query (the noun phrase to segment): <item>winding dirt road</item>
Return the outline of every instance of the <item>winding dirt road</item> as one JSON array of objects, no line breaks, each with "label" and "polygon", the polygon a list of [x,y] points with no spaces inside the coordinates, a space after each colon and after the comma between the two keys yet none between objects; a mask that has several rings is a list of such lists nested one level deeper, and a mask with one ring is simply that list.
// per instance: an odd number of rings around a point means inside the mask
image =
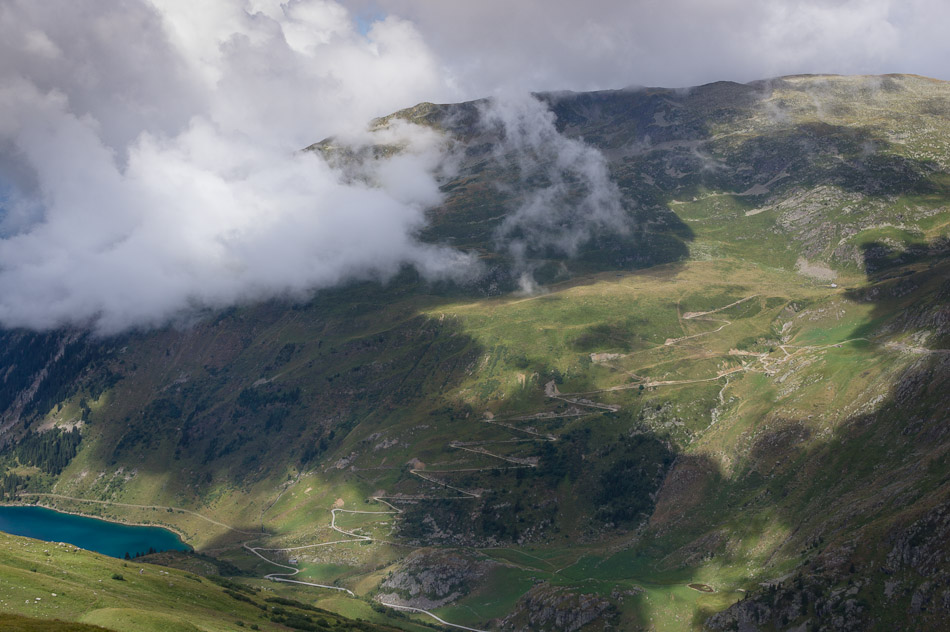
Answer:
[{"label": "winding dirt road", "polygon": [[[243,547],[267,563],[292,571],[288,573],[274,573],[263,576],[273,581],[296,584],[345,592],[354,599],[358,596],[347,588],[336,586],[298,580],[288,579],[300,573],[299,568],[279,563],[264,556],[260,551],[271,552],[288,552],[311,548],[356,542],[382,541],[346,530],[336,525],[336,516],[340,513],[379,515],[394,515],[401,514],[402,510],[385,500],[380,496],[373,496],[371,499],[391,507],[392,511],[380,511],[350,510],[339,508],[331,508],[331,519],[330,528],[342,534],[347,535],[350,539],[294,547],[276,548],[250,547],[246,542]],[[483,630],[449,622],[429,611],[424,609],[385,602],[378,600],[381,605],[397,610],[413,612],[426,615],[443,625],[473,632],[488,632]]]},{"label": "winding dirt road", "polygon": [[[756,357],[756,362],[717,372],[715,377],[687,380],[650,381],[642,378],[635,383],[582,393],[561,394],[553,380],[545,385],[545,396],[594,411],[588,413],[550,414],[543,413],[500,420],[486,419],[480,420],[509,431],[529,434],[532,438],[525,439],[470,442],[450,442],[448,447],[505,461],[506,465],[431,471],[413,468],[408,471],[420,479],[460,494],[459,496],[436,496],[423,494],[412,496],[371,496],[372,500],[390,507],[387,511],[350,510],[336,507],[331,509],[330,528],[347,538],[301,546],[277,548],[255,547],[250,545],[251,540],[242,544],[243,548],[267,563],[288,571],[271,573],[264,576],[268,580],[338,591],[357,599],[355,592],[343,587],[292,579],[301,572],[299,568],[278,562],[268,557],[263,553],[283,553],[356,542],[386,542],[341,528],[336,523],[338,514],[345,513],[390,516],[404,513],[389,501],[422,500],[437,500],[457,498],[475,499],[481,497],[481,492],[462,489],[435,478],[436,475],[478,471],[501,470],[537,467],[529,458],[506,456],[493,453],[481,446],[497,443],[556,441],[556,437],[520,427],[508,422],[519,421],[543,421],[547,419],[620,411],[620,406],[591,401],[584,396],[627,389],[714,381],[735,373],[752,370],[752,365],[761,364],[760,371],[774,368],[769,364],[780,364],[803,352],[839,346],[844,342],[824,347],[800,347],[790,354],[783,344],[780,349],[786,354],[782,359],[770,359],[769,355],[738,352],[733,355],[747,355]],[[241,534],[253,535],[259,538],[269,534],[244,531],[189,510],[173,507],[142,505],[83,499],[53,494],[22,494],[27,495],[141,509],[168,510],[189,514],[213,524]],[[472,632],[487,632],[479,629],[451,623],[424,609],[379,601],[380,605],[398,610],[423,614],[443,625]],[[685,320],[700,319],[755,298],[756,294],[716,309],[704,312],[690,312],[681,316]],[[724,324],[713,331],[667,340],[664,345],[669,346],[687,340],[716,333],[733,323],[726,320],[715,320]],[[271,508],[295,482],[285,486],[267,509]]]}]

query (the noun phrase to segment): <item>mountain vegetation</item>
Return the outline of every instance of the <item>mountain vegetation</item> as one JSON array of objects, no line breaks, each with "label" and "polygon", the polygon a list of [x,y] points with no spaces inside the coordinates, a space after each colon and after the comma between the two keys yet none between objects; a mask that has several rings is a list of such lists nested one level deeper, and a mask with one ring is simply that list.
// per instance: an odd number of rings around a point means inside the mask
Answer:
[{"label": "mountain vegetation", "polygon": [[[647,89],[536,95],[552,115],[557,140],[580,141],[602,154],[624,223],[594,226],[572,244],[572,209],[603,192],[542,149],[512,145],[509,131],[484,123],[487,103],[422,104],[373,123],[382,127],[400,119],[436,129],[446,137],[455,166],[420,238],[477,253],[482,269],[469,280],[428,281],[407,267],[386,281],[353,283],[300,300],[247,305],[201,315],[193,323],[99,339],[74,331],[4,333],[0,353],[1,462],[5,497],[118,520],[169,526],[231,573],[221,584],[174,569],[148,589],[157,601],[141,603],[154,629],[227,629],[236,619],[271,630],[321,618],[332,624],[426,629],[434,618],[478,630],[842,630],[945,629],[950,605],[950,84],[910,74],[875,77],[798,76],[744,84],[722,82],[685,90]],[[114,601],[141,588],[118,561],[82,553],[62,553],[85,561],[82,573],[103,578],[103,597],[72,585],[70,607],[45,611],[18,593],[0,604],[5,611],[125,629],[148,629]],[[344,170],[357,170],[365,154],[329,139],[310,147]],[[9,537],[0,552],[27,579],[39,545]],[[550,239],[533,239],[527,210],[538,198],[566,220],[541,226]],[[187,601],[189,628],[166,619]],[[64,581],[52,570],[41,576],[48,594]]]}]

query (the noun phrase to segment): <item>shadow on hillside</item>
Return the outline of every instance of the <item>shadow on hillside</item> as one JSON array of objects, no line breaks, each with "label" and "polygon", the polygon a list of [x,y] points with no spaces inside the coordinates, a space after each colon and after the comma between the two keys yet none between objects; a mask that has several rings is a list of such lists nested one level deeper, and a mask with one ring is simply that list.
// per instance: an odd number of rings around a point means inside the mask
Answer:
[{"label": "shadow on hillside", "polygon": [[915,241],[901,244],[876,242],[865,243],[862,247],[863,265],[868,283],[864,286],[848,290],[846,296],[853,301],[872,304],[873,308],[866,325],[855,330],[853,337],[897,336],[908,334],[925,337],[920,344],[910,343],[910,347],[947,348],[950,343],[950,262],[950,239],[942,237],[928,241]]},{"label": "shadow on hillside", "polygon": [[933,268],[950,257],[950,237],[940,237],[927,242],[921,240],[905,242],[899,245],[877,241],[866,243],[861,246],[863,266],[869,282],[877,282],[900,276],[910,276],[920,271],[925,266]]},{"label": "shadow on hillside", "polygon": [[[741,602],[712,620],[711,629],[734,630],[750,625],[791,629],[807,620],[819,623],[843,616],[859,627],[882,612],[855,609],[834,588],[846,583],[864,586],[856,597],[863,603],[880,603],[885,575],[895,563],[892,548],[907,537],[905,530],[946,498],[950,466],[944,456],[950,442],[945,431],[950,418],[950,356],[945,350],[950,319],[947,242],[941,239],[901,250],[881,243],[867,244],[864,250],[869,285],[846,293],[851,300],[874,303],[873,310],[851,337],[871,337],[874,354],[901,354],[908,357],[896,377],[888,370],[877,372],[882,392],[862,395],[868,402],[834,424],[832,432],[815,432],[813,417],[831,418],[834,411],[816,402],[814,413],[804,417],[769,415],[758,424],[764,429],[752,438],[747,459],[727,478],[707,459],[694,457],[685,473],[674,473],[668,480],[689,480],[689,472],[703,472],[705,507],[719,509],[709,514],[683,516],[679,526],[692,519],[704,525],[688,537],[681,532],[673,536],[658,529],[659,541],[674,549],[666,558],[680,568],[712,556],[727,565],[737,538],[744,540],[782,528],[789,534],[774,546],[764,568],[750,576]],[[884,337],[931,330],[929,344],[884,345]],[[934,581],[933,568],[899,562],[915,583]],[[888,610],[913,615],[916,611],[909,591],[890,600]],[[931,629],[939,629],[946,610],[926,609]],[[797,558],[798,566],[791,574],[769,564]],[[867,378],[877,361],[869,357],[866,370],[848,381]],[[724,542],[719,534],[722,525],[731,525],[732,543]],[[709,606],[693,620],[698,626],[716,611]],[[677,506],[677,495],[660,500],[658,508]],[[826,375],[829,390],[837,388],[833,371]],[[775,579],[775,588],[752,583]],[[748,526],[736,528],[737,519]],[[794,406],[807,409],[807,401]]]},{"label": "shadow on hillside", "polygon": [[[78,459],[84,472],[66,470],[64,477],[76,495],[105,500],[128,499],[127,490],[140,490],[158,479],[165,496],[155,504],[182,506],[201,512],[207,507],[214,517],[243,531],[261,531],[261,509],[294,474],[319,468],[330,455],[347,456],[342,447],[353,429],[405,409],[424,414],[440,405],[442,392],[457,390],[471,365],[484,351],[460,329],[458,321],[418,315],[419,302],[405,303],[405,293],[411,286],[366,283],[319,294],[311,303],[295,305],[278,301],[229,310],[185,328],[173,328],[87,343],[102,352],[69,373],[49,372],[58,387],[66,379],[67,396],[82,397],[87,428]],[[11,347],[9,375],[22,365],[20,346],[33,352],[40,367],[55,356],[59,347],[40,334],[22,334],[23,342]],[[249,512],[222,505],[215,500],[237,492],[251,501]],[[108,399],[96,404],[88,394],[108,377]],[[43,481],[30,481],[27,489]]]},{"label": "shadow on hillside", "polygon": [[[780,529],[789,535],[773,543],[770,555],[760,559],[761,571],[750,573],[742,588],[753,590],[748,605],[770,597],[757,583],[783,574],[775,563],[798,556],[804,564],[798,571],[831,585],[858,576],[870,576],[889,545],[862,535],[861,525],[885,521],[903,512],[917,512],[928,489],[945,475],[946,465],[917,466],[927,455],[942,448],[950,388],[950,366],[945,356],[923,357],[893,384],[873,412],[843,419],[830,434],[814,432],[814,422],[806,416],[767,417],[750,444],[749,456],[727,475],[708,457],[680,455],[659,494],[650,528],[637,548],[565,570],[551,580],[576,583],[579,593],[588,577],[618,582],[622,586],[656,582],[677,585],[704,580],[703,565],[743,561],[737,544]],[[373,420],[400,409],[412,408],[434,394],[459,387],[470,364],[485,352],[451,321],[401,315],[406,324],[389,323],[385,308],[418,289],[411,278],[389,285],[366,284],[319,294],[312,303],[289,310],[280,303],[237,310],[195,332],[172,332],[150,344],[152,361],[160,364],[167,344],[174,359],[197,340],[230,330],[233,340],[242,341],[233,357],[215,360],[236,366],[255,364],[275,372],[296,366],[308,368],[273,391],[272,384],[261,385],[278,399],[266,397],[255,412],[251,396],[236,404],[246,386],[231,369],[221,374],[220,403],[190,419],[188,387],[175,391],[183,420],[207,427],[195,443],[199,448],[233,427],[227,413],[243,406],[249,411],[237,419],[237,433],[260,433],[273,412],[289,404],[292,410],[264,445],[246,445],[203,464],[213,471],[213,481],[239,480],[243,459],[255,452],[266,461],[269,455],[297,454],[320,440],[316,434],[304,435],[294,419],[316,409],[335,423],[349,419],[363,436],[373,433]],[[280,331],[290,340],[308,332],[300,347],[281,360],[282,346],[272,346],[265,356],[258,346],[267,331]],[[326,395],[306,394],[308,405],[299,410],[279,397],[296,386],[309,388],[331,377]],[[346,483],[376,490],[377,481],[341,470]],[[827,595],[813,601],[805,612],[845,607]],[[471,424],[460,409],[454,421],[441,412],[424,423]],[[202,351],[197,364],[231,349],[231,343]],[[649,602],[639,600],[638,615],[644,622],[654,613]],[[235,537],[225,535],[205,548],[234,547]],[[863,551],[860,558],[843,552],[855,536]],[[171,361],[163,371],[172,378],[185,366]],[[329,519],[327,508],[320,506],[311,519],[319,523]],[[360,372],[380,364],[390,367],[371,376]],[[341,440],[334,437],[327,453],[340,452]],[[457,505],[442,510],[469,517],[471,506],[460,513]],[[248,531],[259,527],[256,516],[247,516]],[[711,608],[697,615],[697,622],[714,612]],[[447,297],[430,294],[434,306]],[[508,499],[495,497],[491,502],[506,506]],[[370,385],[354,392],[356,380]],[[406,355],[395,354],[396,348],[406,347]],[[519,512],[509,514],[517,527]]]},{"label": "shadow on hillside", "polygon": [[[261,515],[283,484],[302,471],[323,471],[336,482],[372,492],[384,486],[419,484],[404,465],[417,454],[394,452],[395,473],[374,476],[350,468],[361,454],[375,460],[380,441],[410,438],[410,424],[436,426],[446,435],[470,426],[479,413],[441,395],[464,388],[486,350],[453,319],[426,317],[418,311],[463,298],[496,295],[514,288],[509,262],[492,253],[489,276],[473,286],[425,282],[408,269],[386,284],[360,283],[321,292],[304,304],[276,302],[227,310],[188,329],[129,335],[107,344],[114,352],[103,366],[121,378],[105,411],[92,413],[89,426],[103,438],[88,462],[100,464],[105,475],[97,494],[120,493],[127,476],[178,474],[175,491],[197,509],[233,491],[245,492],[259,503],[245,512],[232,508],[239,529],[258,532],[275,518]],[[679,454],[659,494],[650,529],[640,546],[593,565],[581,565],[558,576],[581,584],[587,571],[610,580],[631,583],[669,576],[685,583],[702,577],[698,569],[707,562],[740,560],[739,539],[755,539],[777,527],[790,534],[784,541],[771,544],[775,561],[804,550],[803,560],[813,572],[847,573],[842,548],[859,527],[884,513],[901,511],[920,498],[891,485],[897,474],[915,482],[947,468],[917,469],[918,454],[942,446],[950,379],[946,356],[923,356],[886,392],[874,411],[845,418],[826,434],[816,433],[812,417],[823,410],[764,417],[746,457],[725,474],[711,458]],[[766,174],[801,167],[812,183],[829,182],[867,194],[928,193],[927,164],[863,153],[868,143],[881,147],[870,132],[800,126],[741,147]],[[588,272],[607,269],[672,276],[687,254],[693,231],[673,213],[647,206],[636,225],[651,226],[628,238],[604,236],[583,251],[575,263]],[[931,269],[897,276],[912,261],[884,244],[870,244],[865,251],[866,267],[876,284],[851,298],[881,303],[872,321],[894,315],[893,306],[871,291],[882,284],[921,280],[936,284],[946,278],[943,258]],[[517,521],[538,507],[516,509],[520,496],[498,494],[490,512],[448,507],[458,529],[477,526],[509,543],[525,531]],[[435,223],[426,238],[454,243],[447,226],[459,226],[461,215],[485,224],[466,245],[488,244],[502,197],[486,204],[469,190],[470,207],[450,200],[445,221]],[[558,485],[559,467],[580,476],[589,468],[582,432],[554,448],[544,477],[530,480],[546,493]],[[697,169],[684,186],[713,185],[733,191],[751,182]],[[538,279],[557,281],[560,262],[539,252]],[[291,510],[320,523],[329,520],[328,506],[316,503]],[[657,104],[678,97],[666,91],[638,116],[655,122]],[[748,586],[779,573],[768,558],[761,574],[749,574]],[[613,477],[626,483],[639,464],[633,459]],[[505,474],[494,483],[506,494],[520,485]],[[205,549],[235,546],[233,533],[211,542]],[[394,428],[406,433],[391,438],[383,433],[392,419]],[[638,486],[618,486],[628,494],[650,494]],[[590,484],[582,501],[593,500],[600,489]],[[525,372],[542,374],[551,367],[528,365]],[[657,205],[681,192],[663,190]],[[668,134],[707,133],[702,127]],[[469,215],[480,204],[485,217]],[[893,181],[885,172],[905,175]],[[641,601],[644,622],[650,612]]]},{"label": "shadow on hillside", "polygon": [[[948,442],[945,431],[950,407],[950,355],[922,357],[901,374],[870,410],[841,419],[830,433],[816,425],[815,416],[768,415],[752,424],[760,429],[748,436],[749,449],[728,475],[710,458],[699,454],[681,455],[663,484],[648,530],[636,547],[605,559],[591,558],[576,574],[565,570],[561,577],[583,583],[585,573],[597,568],[596,578],[651,586],[668,585],[672,600],[675,588],[691,582],[715,583],[716,569],[747,568],[745,578],[723,573],[714,595],[697,596],[694,624],[699,626],[731,600],[745,600],[718,618],[722,630],[736,630],[749,623],[769,629],[791,629],[807,620],[827,620],[845,613],[847,597],[832,590],[849,581],[868,580],[858,598],[867,604],[879,599],[883,586],[879,571],[901,529],[932,507],[931,492],[945,485],[950,468],[942,457]],[[788,593],[776,601],[775,592],[759,583],[773,580],[792,593],[802,591],[803,579],[812,597],[794,608]],[[653,598],[640,601],[640,621],[659,620],[667,606]],[[909,607],[910,591],[892,604]],[[815,413],[827,416],[834,411],[818,409]],[[738,625],[739,611],[745,619]]]},{"label": "shadow on hillside", "polygon": [[[469,364],[482,353],[479,347],[452,319],[440,320],[413,313],[412,305],[399,306],[405,286],[382,286],[367,283],[319,294],[311,303],[297,305],[275,302],[236,310],[183,331],[172,330],[136,336],[129,343],[137,348],[139,357],[124,362],[129,375],[118,387],[117,400],[127,393],[130,400],[125,410],[112,412],[127,425],[113,445],[105,445],[100,458],[118,462],[140,462],[139,469],[164,471],[170,462],[195,471],[188,488],[199,497],[212,492],[227,480],[247,492],[263,478],[311,469],[341,446],[351,430],[374,414],[387,414],[457,387]],[[160,389],[144,402],[131,399],[139,388]],[[288,471],[274,472],[273,464],[286,464]],[[157,451],[164,459],[149,457]]]},{"label": "shadow on hillside", "polygon": [[595,232],[586,243],[580,246],[576,255],[569,257],[551,247],[528,248],[524,260],[516,261],[507,249],[507,240],[520,238],[517,231],[507,237],[505,243],[498,243],[496,235],[504,219],[518,204],[521,196],[493,189],[489,182],[466,181],[465,186],[453,191],[445,205],[430,217],[430,225],[421,235],[421,239],[481,253],[486,270],[482,278],[459,288],[476,296],[503,294],[519,289],[519,278],[526,270],[532,273],[538,283],[547,284],[569,278],[608,270],[633,271],[659,265],[684,261],[689,255],[689,244],[694,238],[692,230],[665,206],[644,206],[623,191],[629,230],[627,234],[603,231]]},{"label": "shadow on hillside", "polygon": [[[751,176],[773,178],[786,171],[791,177],[779,181],[778,186],[786,189],[796,186],[832,185],[845,190],[873,197],[946,193],[947,187],[932,180],[937,168],[934,162],[901,156],[894,145],[873,128],[834,125],[817,121],[780,128],[755,136],[733,148],[725,141],[712,141],[709,146],[710,151],[723,154],[725,160],[751,166]],[[708,182],[724,190],[742,191],[756,182],[748,176],[739,177],[737,173],[723,170],[712,172]]]},{"label": "shadow on hillside", "polygon": [[[720,82],[683,91],[656,89],[623,90],[578,94],[554,94],[546,97],[557,116],[559,130],[579,137],[608,154],[622,156],[614,160],[611,166],[639,190],[632,193],[656,203],[697,192],[701,187],[714,190],[742,192],[786,173],[791,177],[778,180],[772,188],[776,190],[800,186],[833,185],[870,196],[919,195],[946,192],[946,186],[933,181],[937,166],[931,161],[908,158],[876,128],[838,125],[817,121],[783,125],[779,119],[752,136],[738,142],[733,134],[718,136],[712,131],[727,126],[743,126],[780,81],[749,85]],[[657,187],[647,186],[640,175],[646,173]],[[657,162],[658,152],[665,152],[666,158]]]},{"label": "shadow on hillside", "polygon": [[[749,525],[745,537],[755,536],[756,525],[765,534],[779,526],[787,531],[760,572],[750,576],[745,588],[752,591],[734,608],[717,616],[711,629],[741,630],[740,621],[785,630],[808,621],[829,621],[837,617],[851,617],[857,630],[883,614],[880,610],[854,609],[838,586],[859,584],[858,599],[863,603],[878,603],[884,591],[882,567],[893,563],[893,548],[908,525],[926,513],[945,495],[948,467],[942,456],[948,445],[945,431],[950,407],[950,356],[923,356],[906,368],[871,412],[850,416],[839,423],[830,436],[808,439],[808,420],[772,420],[775,429],[758,435],[750,462],[712,500],[739,513]],[[910,591],[889,601],[888,611],[911,613]],[[925,569],[918,567],[912,582],[932,580]],[[712,523],[734,523],[735,517],[723,514]],[[770,579],[779,590],[757,584]],[[791,573],[783,559],[797,562]],[[715,612],[708,608],[697,623]],[[933,613],[938,620],[946,614]]]}]

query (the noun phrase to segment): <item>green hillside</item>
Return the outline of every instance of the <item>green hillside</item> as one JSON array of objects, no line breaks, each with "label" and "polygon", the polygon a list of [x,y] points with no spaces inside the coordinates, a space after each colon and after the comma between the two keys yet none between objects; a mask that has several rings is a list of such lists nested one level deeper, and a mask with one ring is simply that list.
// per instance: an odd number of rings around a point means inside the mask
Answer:
[{"label": "green hillside", "polygon": [[[66,573],[103,578],[102,595],[28,566],[45,563],[37,545],[9,537],[1,552],[29,590],[68,594],[47,611],[11,594],[9,612],[123,629],[162,629],[166,617],[182,617],[199,630],[235,629],[237,619],[269,630],[260,588],[347,617],[419,629],[433,618],[392,605],[424,609],[451,623],[481,630],[894,630],[911,616],[920,630],[939,630],[950,615],[948,416],[950,391],[950,83],[904,75],[879,77],[800,76],[747,84],[718,83],[686,90],[651,89],[538,95],[556,116],[557,131],[599,149],[619,190],[630,232],[594,231],[573,257],[539,244],[515,253],[501,238],[504,220],[545,181],[529,179],[496,130],[479,123],[482,104],[420,105],[392,116],[437,128],[452,140],[459,163],[422,237],[478,253],[484,273],[468,283],[427,282],[408,268],[386,283],[354,283],[296,303],[274,301],[204,315],[193,324],[99,340],[74,332],[4,332],[0,347],[4,498],[125,521],[169,526],[225,567],[246,595],[185,572],[139,576],[106,557],[52,550],[83,567]],[[328,140],[310,148],[343,165],[362,159]],[[262,581],[266,574],[294,572],[295,580],[341,589]],[[141,598],[142,623],[117,604]],[[530,295],[516,289],[525,273],[542,287]]]},{"label": "green hillside", "polygon": [[277,596],[271,591],[244,583],[237,583],[214,575],[205,577],[173,568],[135,561],[127,562],[82,550],[67,544],[46,542],[0,534],[0,630],[54,630],[73,631],[112,630],[171,631],[260,629],[265,630],[342,630],[389,631],[397,628],[352,620]]}]

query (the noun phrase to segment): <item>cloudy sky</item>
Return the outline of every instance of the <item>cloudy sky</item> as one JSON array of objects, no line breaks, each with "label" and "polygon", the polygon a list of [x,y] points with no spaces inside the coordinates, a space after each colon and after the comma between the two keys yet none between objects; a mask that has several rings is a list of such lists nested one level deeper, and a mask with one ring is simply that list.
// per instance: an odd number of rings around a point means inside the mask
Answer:
[{"label": "cloudy sky", "polygon": [[[280,295],[298,295],[354,278],[385,278],[405,263],[432,277],[469,274],[473,262],[468,254],[421,244],[413,237],[424,224],[424,210],[439,203],[438,181],[445,162],[443,138],[405,125],[373,136],[364,130],[368,119],[423,101],[449,102],[488,96],[516,103],[527,91],[612,88],[640,85],[685,86],[723,79],[741,81],[802,72],[865,73],[910,72],[949,79],[950,41],[942,30],[950,20],[950,4],[939,0],[537,0],[458,2],[439,0],[45,0],[0,0],[0,325],[39,328],[79,325],[107,335],[131,327],[155,326],[192,311]],[[355,144],[396,140],[409,148],[402,156],[370,163],[359,184],[343,178],[315,157],[296,151],[332,134]],[[597,178],[597,159],[574,147],[584,169]],[[533,222],[543,225],[541,206],[530,210]]]},{"label": "cloudy sky", "polygon": [[616,88],[634,85],[681,87],[721,80],[746,81],[795,73],[876,74],[902,71],[950,79],[947,61],[950,47],[941,30],[950,18],[950,4],[941,0],[608,0],[536,0],[460,2],[434,2],[426,0],[375,0],[350,4],[355,12],[400,15],[412,22],[441,63],[445,65],[462,91],[487,94],[502,87],[530,85],[535,90]]}]

